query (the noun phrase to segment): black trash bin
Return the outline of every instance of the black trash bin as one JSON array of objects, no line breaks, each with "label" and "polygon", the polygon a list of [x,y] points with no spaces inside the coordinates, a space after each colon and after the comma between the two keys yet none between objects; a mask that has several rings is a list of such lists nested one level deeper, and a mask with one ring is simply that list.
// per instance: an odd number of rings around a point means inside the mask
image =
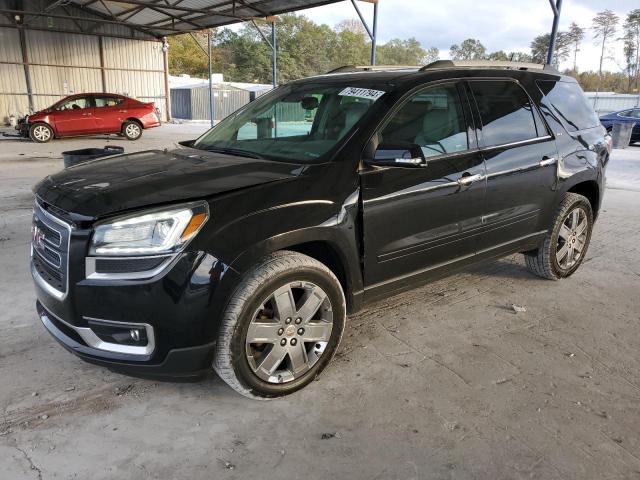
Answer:
[{"label": "black trash bin", "polygon": [[106,146],[103,148],[90,148],[70,151],[62,152],[65,168],[84,162],[102,157],[120,154],[124,153],[124,148],[119,146]]}]

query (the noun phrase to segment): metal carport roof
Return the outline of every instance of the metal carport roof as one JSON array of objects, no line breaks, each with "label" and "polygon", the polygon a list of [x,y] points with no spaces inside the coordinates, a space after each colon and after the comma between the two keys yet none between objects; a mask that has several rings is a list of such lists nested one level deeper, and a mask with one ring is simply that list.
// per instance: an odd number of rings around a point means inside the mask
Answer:
[{"label": "metal carport roof", "polygon": [[[335,3],[343,0],[128,0],[124,1],[102,0],[0,0],[0,24],[5,26],[8,19],[17,28],[35,29],[94,35],[126,36],[130,38],[159,38],[182,33],[203,30],[259,18],[267,18],[271,24],[271,41],[259,30],[264,40],[272,48],[273,84],[277,85],[277,57],[275,15]],[[376,49],[378,0],[359,0],[374,4],[373,27],[369,28],[355,0],[351,1],[372,42],[371,65],[376,64]],[[548,0],[553,12],[553,21],[547,63],[551,63],[557,32],[562,0]],[[56,19],[67,23],[67,27],[60,29],[54,26]],[[207,54],[211,68],[211,40]],[[118,32],[103,32],[108,27]]]},{"label": "metal carport roof", "polygon": [[222,26],[261,17],[265,17],[338,2],[342,0],[129,0],[125,1],[103,0],[57,0],[41,2],[7,2],[14,8],[0,8],[0,13],[7,15],[22,15],[27,22],[30,17],[39,17],[70,20],[80,25],[86,23],[121,25],[157,38],[186,32]]}]

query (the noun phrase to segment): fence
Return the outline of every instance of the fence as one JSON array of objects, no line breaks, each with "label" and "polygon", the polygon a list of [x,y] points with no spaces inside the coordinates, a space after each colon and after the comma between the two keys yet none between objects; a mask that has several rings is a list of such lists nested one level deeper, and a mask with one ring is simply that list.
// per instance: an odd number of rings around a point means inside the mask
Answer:
[{"label": "fence", "polygon": [[591,101],[595,108],[598,115],[605,115],[609,113],[632,108],[640,106],[640,95],[599,93],[596,104],[596,94],[593,92],[587,92],[586,94],[587,98]]},{"label": "fence", "polygon": [[[194,88],[176,88],[171,90],[171,113],[173,118],[196,120],[210,120],[209,97],[207,87],[196,87]],[[220,120],[224,118],[246,104],[250,101],[250,92],[236,89],[222,89],[214,87],[214,112],[215,120]]]}]

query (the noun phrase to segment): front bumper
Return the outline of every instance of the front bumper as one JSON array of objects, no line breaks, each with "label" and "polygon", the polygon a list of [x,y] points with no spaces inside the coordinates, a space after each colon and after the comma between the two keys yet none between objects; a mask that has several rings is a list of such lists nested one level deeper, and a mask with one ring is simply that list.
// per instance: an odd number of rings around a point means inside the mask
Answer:
[{"label": "front bumper", "polygon": [[193,377],[199,377],[209,371],[211,366],[215,347],[215,342],[197,346],[170,350],[163,361],[157,364],[147,363],[132,363],[130,355],[107,352],[91,347],[75,338],[74,332],[78,334],[78,329],[47,311],[38,300],[36,307],[40,319],[47,331],[66,349],[89,363],[105,366],[119,372],[146,377],[170,378]]},{"label": "front bumper", "polygon": [[23,120],[21,121],[20,121],[16,124],[15,128],[22,136],[27,137],[29,136],[29,132],[30,124]]},{"label": "front bumper", "polygon": [[[36,306],[39,318],[51,335],[68,350],[86,361],[136,376],[167,377],[196,377],[211,369],[221,310],[225,303],[226,284],[235,284],[236,274],[231,269],[221,272],[212,256],[202,253],[186,253],[164,273],[149,281],[114,280],[108,281],[86,279],[74,281],[81,270],[73,265],[74,252],[72,247],[70,256],[68,292],[62,297],[54,295],[31,263],[37,298]],[[146,333],[147,343],[141,346],[118,344],[100,337],[93,331],[96,320],[118,328],[136,328]],[[219,284],[224,277],[225,287]]]},{"label": "front bumper", "polygon": [[[102,261],[99,268],[87,258],[92,229],[90,224],[82,219],[38,201],[34,207],[31,250],[31,270],[37,298],[38,315],[46,329],[68,350],[90,362],[133,374],[170,377],[193,376],[210,369],[219,327],[219,322],[229,294],[239,280],[239,275],[196,238],[190,245],[193,249],[175,253],[167,263],[163,260],[159,267],[127,270],[130,266],[141,267],[133,257],[122,262]],[[143,257],[145,266],[150,257]],[[139,273],[123,274],[124,270]]]}]

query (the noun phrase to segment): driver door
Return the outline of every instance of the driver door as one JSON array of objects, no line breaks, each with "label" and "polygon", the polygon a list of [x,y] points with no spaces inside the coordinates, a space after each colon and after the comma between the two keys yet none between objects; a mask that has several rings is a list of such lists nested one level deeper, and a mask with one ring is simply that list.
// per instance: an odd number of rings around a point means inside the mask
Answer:
[{"label": "driver door", "polygon": [[[364,275],[366,293],[369,298],[390,291],[403,288],[461,260],[468,259],[476,254],[478,231],[482,224],[486,185],[484,160],[478,151],[466,93],[456,81],[419,89],[409,95],[382,126],[374,140],[378,145],[373,159],[365,160],[366,166],[360,171],[363,203],[364,258]],[[396,166],[375,165],[382,159],[400,155]],[[413,159],[421,150],[425,161],[419,167]],[[409,161],[398,149],[399,144],[409,147],[404,151],[413,158]]]},{"label": "driver door", "polygon": [[54,121],[56,130],[58,135],[81,135],[95,132],[96,128],[95,120],[93,116],[93,111],[92,98],[89,96],[77,96],[68,100],[60,106],[54,114]]}]

